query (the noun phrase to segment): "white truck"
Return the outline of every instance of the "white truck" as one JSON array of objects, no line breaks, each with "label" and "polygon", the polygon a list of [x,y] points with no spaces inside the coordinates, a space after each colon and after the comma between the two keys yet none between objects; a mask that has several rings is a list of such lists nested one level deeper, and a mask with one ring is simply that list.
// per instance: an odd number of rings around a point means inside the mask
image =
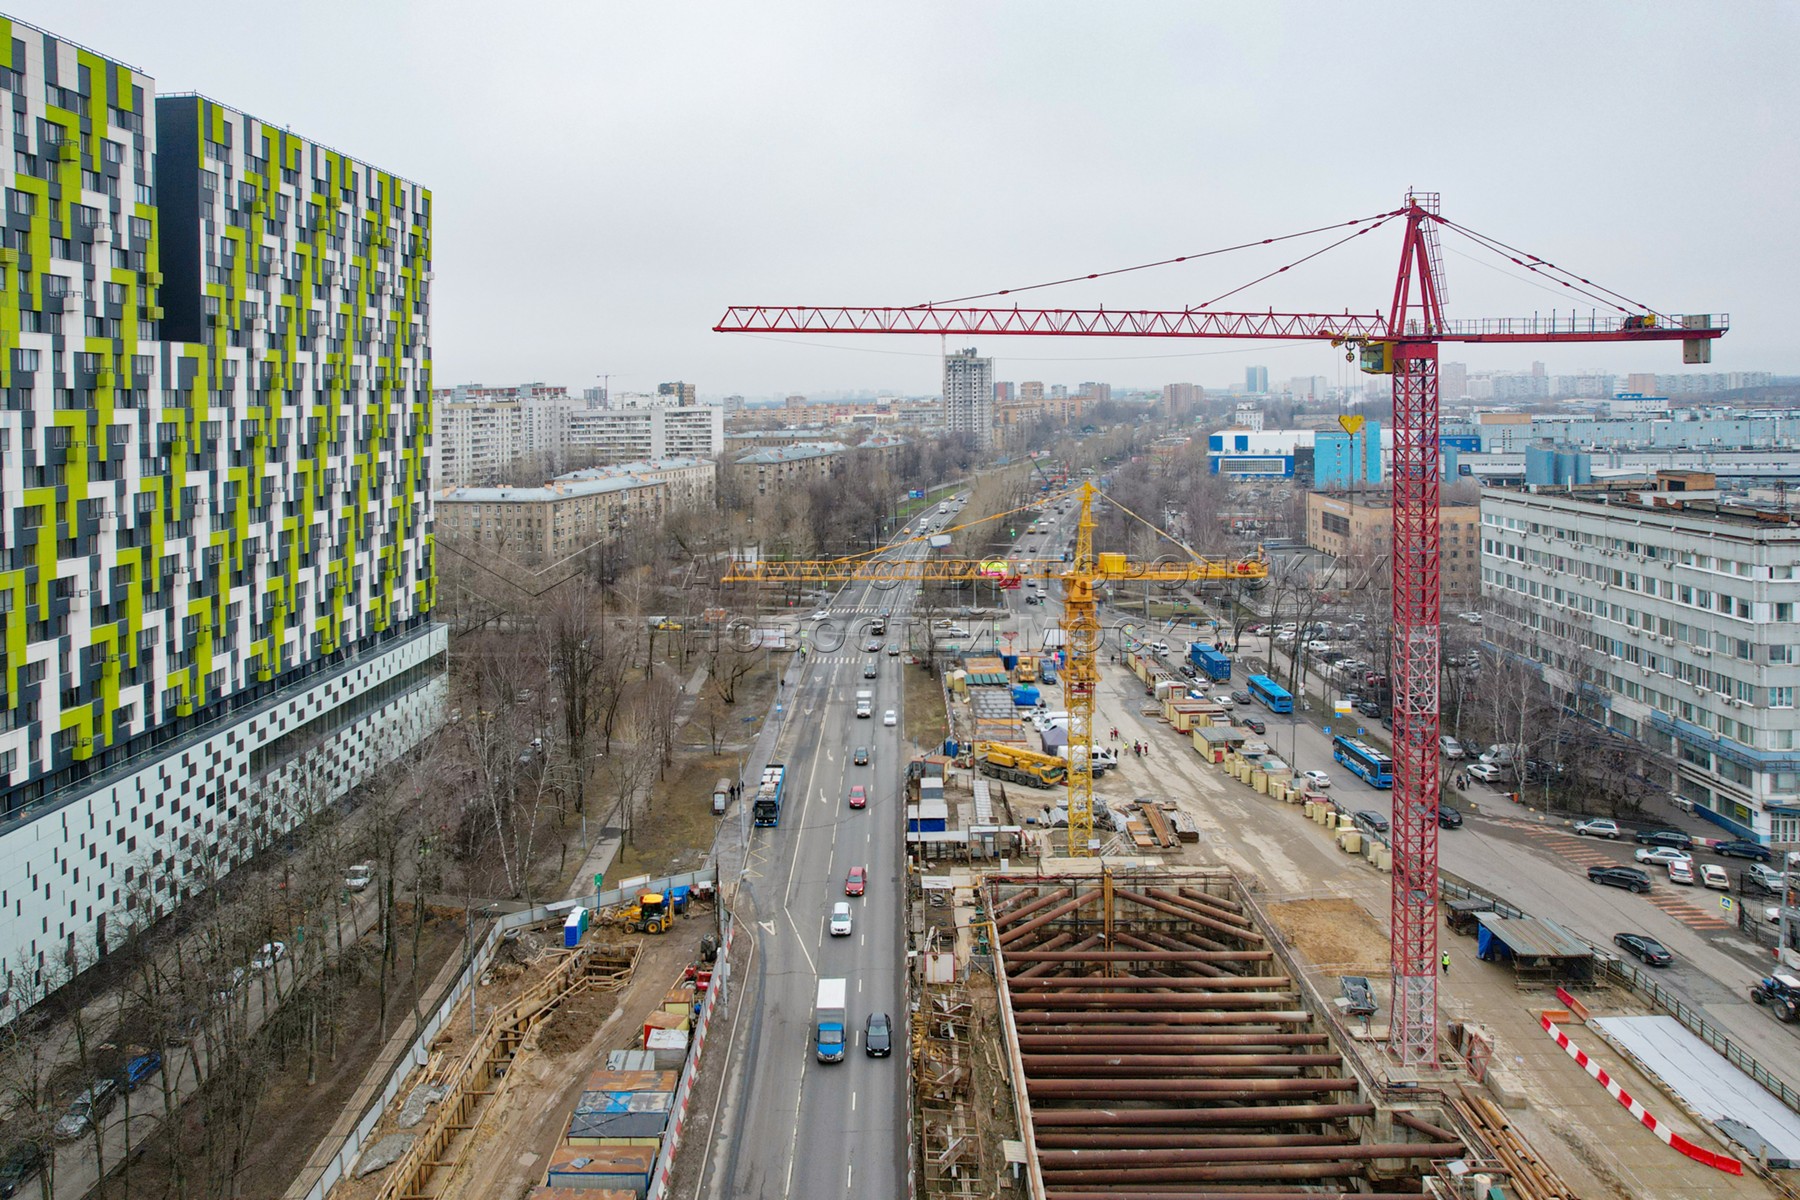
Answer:
[{"label": "white truck", "polygon": [[[1095,746],[1093,750],[1092,770],[1093,774],[1098,775],[1119,765],[1116,751]],[[1070,748],[1067,744],[1057,747],[1055,753],[1066,761],[1070,759]]]},{"label": "white truck", "polygon": [[873,691],[868,689],[861,689],[855,692],[856,718],[872,718],[873,706]]}]

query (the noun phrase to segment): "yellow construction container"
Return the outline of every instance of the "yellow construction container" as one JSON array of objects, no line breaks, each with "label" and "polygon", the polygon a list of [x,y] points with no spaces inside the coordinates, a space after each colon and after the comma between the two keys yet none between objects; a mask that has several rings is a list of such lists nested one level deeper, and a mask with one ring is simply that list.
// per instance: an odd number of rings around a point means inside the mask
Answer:
[{"label": "yellow construction container", "polygon": [[1359,854],[1361,850],[1362,839],[1360,831],[1352,828],[1340,831],[1337,837],[1337,841],[1341,850],[1348,854]]}]

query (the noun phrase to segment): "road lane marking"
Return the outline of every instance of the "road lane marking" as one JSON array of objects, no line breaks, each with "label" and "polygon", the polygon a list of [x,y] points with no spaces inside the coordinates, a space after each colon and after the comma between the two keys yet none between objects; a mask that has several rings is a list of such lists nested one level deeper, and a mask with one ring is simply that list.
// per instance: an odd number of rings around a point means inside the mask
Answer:
[{"label": "road lane marking", "polygon": [[811,954],[806,950],[801,932],[793,920],[791,913],[783,911],[795,934],[797,944],[806,958],[810,970],[816,975],[817,969]]}]

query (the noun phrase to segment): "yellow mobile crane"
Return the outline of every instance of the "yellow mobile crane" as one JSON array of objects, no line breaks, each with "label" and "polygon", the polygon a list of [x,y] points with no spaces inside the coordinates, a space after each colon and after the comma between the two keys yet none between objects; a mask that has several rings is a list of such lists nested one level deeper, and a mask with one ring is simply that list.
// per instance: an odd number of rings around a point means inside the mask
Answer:
[{"label": "yellow mobile crane", "polygon": [[[1011,560],[1021,576],[1038,579],[1060,579],[1064,588],[1063,627],[1067,659],[1062,678],[1071,757],[1067,773],[1068,855],[1087,856],[1093,849],[1092,719],[1098,675],[1097,660],[1101,637],[1096,590],[1098,584],[1115,581],[1182,583],[1215,580],[1263,580],[1269,573],[1263,554],[1233,562],[1205,560],[1140,516],[1118,506],[1178,549],[1183,560],[1139,564],[1118,553],[1093,552],[1093,501],[1098,489],[1089,481],[1077,488],[1047,498],[1077,497],[1080,505],[1075,546],[1070,563],[1047,559]],[[890,547],[832,560],[734,562],[723,578],[727,582],[827,584],[869,580],[936,582],[977,579],[992,573],[991,560],[959,559],[892,560],[879,558]],[[998,520],[1027,509],[1020,508],[963,523],[953,530]],[[927,540],[915,537],[896,546]]]}]

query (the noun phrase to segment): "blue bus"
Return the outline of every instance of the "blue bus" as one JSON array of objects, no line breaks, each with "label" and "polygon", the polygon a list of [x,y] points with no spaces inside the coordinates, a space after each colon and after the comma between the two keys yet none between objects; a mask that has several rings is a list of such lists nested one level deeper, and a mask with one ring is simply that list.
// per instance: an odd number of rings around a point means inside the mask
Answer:
[{"label": "blue bus", "polygon": [[1247,681],[1248,690],[1252,697],[1275,713],[1291,713],[1293,709],[1293,699],[1290,693],[1265,674],[1251,675]]},{"label": "blue bus", "polygon": [[1392,788],[1394,783],[1392,759],[1375,748],[1355,739],[1340,735],[1334,738],[1333,745],[1334,758],[1374,787],[1383,789]]}]

